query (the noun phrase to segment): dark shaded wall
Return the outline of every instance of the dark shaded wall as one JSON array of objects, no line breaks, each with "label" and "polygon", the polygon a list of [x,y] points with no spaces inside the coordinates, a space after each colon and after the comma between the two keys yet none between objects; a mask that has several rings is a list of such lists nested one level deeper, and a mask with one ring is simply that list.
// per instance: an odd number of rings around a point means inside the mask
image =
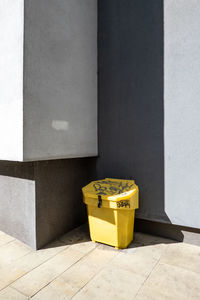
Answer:
[{"label": "dark shaded wall", "polygon": [[99,65],[99,117],[99,156],[97,167],[99,177],[134,178],[140,189],[140,208],[136,215],[142,218],[168,221],[164,211],[164,158],[163,125],[164,121],[163,110],[163,0],[157,0],[100,0],[98,9],[99,17],[98,23]]},{"label": "dark shaded wall", "polygon": [[82,158],[78,159],[68,159],[47,161],[35,162],[34,166],[36,185],[36,226],[37,248],[39,248],[48,242],[71,230],[87,221],[86,207],[82,200],[82,187],[84,186],[94,178],[95,174],[95,170],[96,158]]}]

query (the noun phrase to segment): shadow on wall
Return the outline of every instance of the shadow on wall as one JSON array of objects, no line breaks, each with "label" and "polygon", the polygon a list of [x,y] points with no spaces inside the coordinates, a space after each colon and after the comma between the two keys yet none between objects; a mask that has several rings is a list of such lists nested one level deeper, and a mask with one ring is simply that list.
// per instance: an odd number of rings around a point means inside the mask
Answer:
[{"label": "shadow on wall", "polygon": [[4,161],[0,161],[0,175],[1,175],[18,178],[23,179],[34,180],[34,163],[32,162],[26,162],[24,163],[20,162]]},{"label": "shadow on wall", "polygon": [[36,162],[35,165],[36,191],[37,206],[36,221],[37,226],[36,230],[37,232],[38,248],[45,244],[43,240],[50,241],[64,233],[69,231],[82,224],[87,221],[87,215],[85,206],[82,200],[82,192],[81,188],[91,181],[95,176],[95,170],[96,158],[84,158],[80,159],[69,159],[48,161]]},{"label": "shadow on wall", "polygon": [[[164,193],[164,97],[164,69],[163,61],[164,52],[163,5],[163,0],[128,0],[124,1],[118,0],[99,0],[99,30],[98,34],[99,56],[99,95],[99,157],[97,164],[98,178],[111,177],[116,178],[135,179],[140,189],[140,208],[136,213],[137,218],[153,220],[170,223],[169,219],[165,212]],[[181,239],[181,231],[177,239]]]}]

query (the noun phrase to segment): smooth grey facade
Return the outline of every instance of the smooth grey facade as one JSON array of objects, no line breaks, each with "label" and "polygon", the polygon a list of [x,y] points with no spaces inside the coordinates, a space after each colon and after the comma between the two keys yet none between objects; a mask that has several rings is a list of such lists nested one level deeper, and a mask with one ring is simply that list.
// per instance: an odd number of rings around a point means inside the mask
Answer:
[{"label": "smooth grey facade", "polygon": [[97,149],[97,0],[33,0],[24,0],[24,91],[23,110],[24,121],[23,134],[23,161],[68,158],[96,156],[98,152]]},{"label": "smooth grey facade", "polygon": [[200,2],[197,0],[178,0],[174,1],[170,0],[164,1],[164,34],[165,38],[164,59],[164,120],[165,128],[164,132],[165,154],[165,211],[172,223],[196,228],[200,228],[200,220],[199,216],[200,210],[200,186],[199,182],[200,174],[200,50],[200,21],[199,17],[200,11]]},{"label": "smooth grey facade", "polygon": [[97,155],[97,0],[13,0],[0,0],[0,117],[0,138],[1,142],[0,153],[0,160],[19,161],[30,161],[82,157],[91,157]]}]

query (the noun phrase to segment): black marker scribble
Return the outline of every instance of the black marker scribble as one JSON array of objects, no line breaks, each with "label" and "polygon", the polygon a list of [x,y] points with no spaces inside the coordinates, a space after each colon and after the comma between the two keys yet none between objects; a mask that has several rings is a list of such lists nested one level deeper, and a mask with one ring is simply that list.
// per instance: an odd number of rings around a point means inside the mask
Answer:
[{"label": "black marker scribble", "polygon": [[[122,182],[124,181],[117,182],[119,181],[103,180],[101,181],[99,181],[95,182],[93,186],[98,196],[99,195],[114,195],[121,194],[125,192],[130,191],[133,186],[133,184],[129,184],[128,182],[124,183]],[[105,186],[106,184],[107,186],[107,187]]]},{"label": "black marker scribble", "polygon": [[121,201],[117,202],[117,207],[119,208],[123,207],[128,208],[126,207],[130,208],[130,202],[128,201]]},{"label": "black marker scribble", "polygon": [[106,193],[107,188],[103,186],[100,185],[102,184],[97,183],[96,182],[93,186],[98,195],[107,195],[107,191]]}]

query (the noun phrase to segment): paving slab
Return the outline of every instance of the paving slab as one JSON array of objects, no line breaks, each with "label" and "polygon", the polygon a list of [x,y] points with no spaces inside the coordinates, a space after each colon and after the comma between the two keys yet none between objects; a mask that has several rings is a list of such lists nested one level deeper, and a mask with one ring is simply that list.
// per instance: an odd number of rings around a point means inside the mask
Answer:
[{"label": "paving slab", "polygon": [[19,258],[24,256],[32,251],[28,246],[16,240],[12,241],[7,244],[4,244],[4,245],[0,247],[0,269],[4,267],[5,267],[12,262],[13,262]]},{"label": "paving slab", "polygon": [[61,246],[56,243],[57,247],[53,247],[51,248],[52,245],[49,245],[50,248],[40,250],[31,252],[26,255],[21,257],[13,262],[14,261],[11,261],[5,265],[5,266],[0,269],[0,290],[3,289],[24,275],[45,262],[46,261],[53,257],[57,254],[67,248],[65,247],[67,246]]},{"label": "paving slab", "polygon": [[172,244],[166,248],[166,250],[161,258],[160,262],[161,262],[180,267],[196,272],[200,274],[200,247],[184,243],[175,243],[177,244]]},{"label": "paving slab", "polygon": [[19,292],[12,288],[8,287],[9,288],[4,289],[1,291],[0,292],[0,300],[28,300],[28,297],[25,296]]},{"label": "paving slab", "polygon": [[129,271],[130,270],[121,269],[113,265],[107,266],[99,273],[79,292],[73,297],[73,300],[86,300],[90,299],[97,300],[111,300],[109,299],[122,300],[133,299],[144,282],[145,281],[145,277]]},{"label": "paving slab", "polygon": [[70,299],[83,287],[110,261],[117,255],[116,249],[110,250],[103,249],[100,247],[98,247],[84,257],[65,272],[60,276],[53,281],[32,298],[33,300],[40,299],[55,299],[54,296],[56,294],[63,299]]},{"label": "paving slab", "polygon": [[[94,246],[91,242],[87,247],[82,246],[81,251],[74,249],[74,245],[69,247],[38,267],[22,277],[11,285],[24,294],[30,297],[37,293],[37,292],[48,284],[66,270],[84,256],[88,252],[92,250]],[[85,252],[83,251],[84,247]]]},{"label": "paving slab", "polygon": [[14,238],[2,232],[0,232],[0,246],[1,246],[15,240]]},{"label": "paving slab", "polygon": [[140,290],[136,299],[137,300],[141,299],[162,300],[184,300],[188,299],[193,300],[200,300],[200,275],[194,272],[178,267],[162,263],[159,263],[155,268]]}]

